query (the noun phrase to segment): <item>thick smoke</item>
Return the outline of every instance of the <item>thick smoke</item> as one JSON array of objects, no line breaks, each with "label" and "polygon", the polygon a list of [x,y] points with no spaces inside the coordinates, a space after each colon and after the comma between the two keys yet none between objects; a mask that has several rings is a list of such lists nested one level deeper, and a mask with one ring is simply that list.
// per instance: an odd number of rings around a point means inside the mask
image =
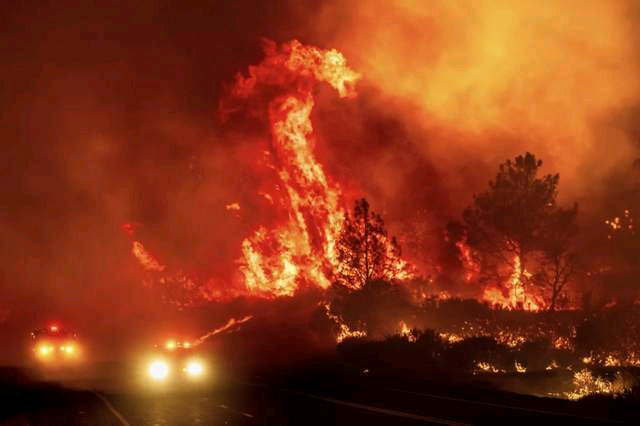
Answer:
[{"label": "thick smoke", "polygon": [[[260,36],[294,38],[292,21],[282,5],[261,6],[249,1],[223,5],[206,2],[171,4],[151,1],[132,4],[94,5],[69,1],[54,5],[2,4],[0,87],[2,95],[0,135],[5,160],[0,184],[3,195],[0,222],[2,264],[0,279],[0,309],[3,331],[19,338],[51,319],[80,328],[83,335],[106,333],[129,336],[141,328],[153,328],[159,319],[169,317],[168,309],[142,283],[141,271],[131,254],[131,240],[121,229],[122,223],[138,223],[137,234],[169,268],[195,269],[205,278],[234,275],[242,238],[254,229],[250,218],[236,216],[224,206],[237,202],[250,211],[249,200],[260,176],[252,173],[264,133],[244,127],[242,134],[221,131],[216,120],[219,96],[225,82],[231,82],[235,73],[261,58]],[[7,351],[8,355],[23,359],[22,352]]]},{"label": "thick smoke", "polygon": [[443,227],[492,176],[498,163],[529,149],[545,160],[546,170],[560,172],[562,201],[581,201],[581,212],[599,217],[601,208],[623,182],[638,151],[640,98],[640,51],[634,25],[640,15],[636,1],[517,2],[496,1],[470,5],[466,2],[373,0],[353,2],[325,1],[313,7],[297,2],[193,2],[170,4],[150,1],[99,7],[69,2],[53,6],[3,5],[2,53],[0,134],[5,154],[2,179],[0,317],[19,334],[56,315],[89,329],[126,331],[132,317],[142,324],[165,316],[165,308],[141,285],[141,273],[131,254],[131,241],[121,230],[122,223],[136,223],[138,238],[171,270],[187,270],[219,286],[236,286],[242,238],[271,217],[266,202],[256,192],[273,178],[260,160],[269,136],[266,123],[237,118],[222,124],[216,116],[225,84],[232,84],[235,73],[261,61],[261,36],[281,42],[294,39],[343,52],[350,65],[363,76],[355,102],[341,103],[334,94],[320,88],[312,118],[317,134],[316,154],[328,173],[340,184],[348,201],[365,195],[403,241],[406,255],[425,269],[436,263]]},{"label": "thick smoke", "polygon": [[465,2],[427,1],[372,1],[350,2],[327,2],[315,21],[318,38],[340,49],[366,78],[385,95],[399,102],[385,105],[412,130],[417,151],[444,176],[449,193],[468,195],[468,176],[478,170],[473,190],[490,178],[485,169],[495,170],[496,164],[526,148],[544,159],[549,169],[558,171],[562,178],[562,197],[568,200],[588,198],[610,189],[604,187],[605,178],[618,168],[627,166],[637,153],[638,121],[637,108],[640,101],[640,54],[636,24],[640,12],[636,2],[563,1],[559,2],[528,1],[515,3],[500,0],[471,5]]}]

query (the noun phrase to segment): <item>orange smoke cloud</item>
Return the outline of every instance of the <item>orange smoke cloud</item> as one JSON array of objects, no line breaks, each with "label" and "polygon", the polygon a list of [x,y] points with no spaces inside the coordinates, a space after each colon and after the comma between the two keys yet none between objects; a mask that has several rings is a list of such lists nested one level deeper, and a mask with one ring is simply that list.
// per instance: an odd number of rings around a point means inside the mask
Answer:
[{"label": "orange smoke cloud", "polygon": [[[575,1],[520,1],[497,0],[481,2],[444,1],[369,0],[356,2],[329,2],[316,20],[317,35],[340,48],[370,82],[387,94],[407,101],[412,107],[403,113],[412,116],[412,126],[428,121],[430,125],[456,130],[447,136],[440,134],[439,141],[421,146],[424,155],[436,163],[449,166],[452,156],[477,155],[489,162],[501,161],[522,149],[521,144],[544,157],[547,164],[560,172],[565,181],[583,182],[584,168],[597,162],[597,168],[590,177],[599,178],[626,159],[633,150],[633,141],[612,115],[636,104],[640,98],[640,53],[633,16],[638,14],[631,2]],[[486,136],[502,134],[502,140]],[[512,141],[505,146],[504,138]]]}]

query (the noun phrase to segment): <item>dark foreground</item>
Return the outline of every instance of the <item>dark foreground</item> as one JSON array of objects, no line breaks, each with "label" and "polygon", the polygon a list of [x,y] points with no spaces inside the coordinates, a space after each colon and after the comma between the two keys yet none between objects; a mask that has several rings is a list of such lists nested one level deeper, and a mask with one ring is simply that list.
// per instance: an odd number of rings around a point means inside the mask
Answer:
[{"label": "dark foreground", "polygon": [[542,425],[561,424],[637,424],[638,408],[601,401],[586,403],[525,396],[495,391],[476,384],[456,385],[441,381],[424,382],[398,381],[341,372],[334,368],[298,370],[296,374],[283,372],[222,379],[198,389],[179,387],[153,392],[134,385],[125,377],[126,372],[116,366],[95,367],[101,374],[44,376],[17,369],[0,369],[0,423],[11,425],[247,425],[337,425],[497,424]]}]

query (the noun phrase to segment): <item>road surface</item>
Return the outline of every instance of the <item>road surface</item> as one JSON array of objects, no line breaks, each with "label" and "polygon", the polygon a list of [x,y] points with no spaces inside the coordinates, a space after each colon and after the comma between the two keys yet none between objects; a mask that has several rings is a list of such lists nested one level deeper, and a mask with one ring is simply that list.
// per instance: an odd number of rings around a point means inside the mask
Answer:
[{"label": "road surface", "polygon": [[440,386],[420,386],[392,387],[387,383],[343,377],[327,374],[320,378],[311,375],[303,380],[258,379],[212,384],[200,389],[174,388],[156,392],[147,392],[104,377],[99,380],[68,380],[56,381],[34,377],[19,369],[0,369],[0,423],[11,425],[295,425],[412,425],[438,424],[442,425],[495,424],[541,425],[560,424],[624,424],[625,415],[587,407],[567,401],[543,399],[490,392],[485,393],[471,392],[471,396]]}]

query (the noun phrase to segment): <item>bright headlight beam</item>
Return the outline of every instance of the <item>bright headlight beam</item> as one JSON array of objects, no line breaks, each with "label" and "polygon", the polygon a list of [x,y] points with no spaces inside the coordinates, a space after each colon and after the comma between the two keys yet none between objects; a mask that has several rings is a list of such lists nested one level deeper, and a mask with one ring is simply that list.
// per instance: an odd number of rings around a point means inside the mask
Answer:
[{"label": "bright headlight beam", "polygon": [[152,379],[160,381],[166,379],[169,374],[169,365],[165,361],[157,360],[151,363],[148,370],[149,374]]},{"label": "bright headlight beam", "polygon": [[52,347],[51,347],[47,345],[43,345],[38,348],[40,355],[46,355],[50,352],[52,351]]},{"label": "bright headlight beam", "polygon": [[189,376],[194,377],[198,377],[202,375],[204,371],[204,368],[202,363],[198,361],[190,361],[187,365],[185,369],[186,372]]}]

